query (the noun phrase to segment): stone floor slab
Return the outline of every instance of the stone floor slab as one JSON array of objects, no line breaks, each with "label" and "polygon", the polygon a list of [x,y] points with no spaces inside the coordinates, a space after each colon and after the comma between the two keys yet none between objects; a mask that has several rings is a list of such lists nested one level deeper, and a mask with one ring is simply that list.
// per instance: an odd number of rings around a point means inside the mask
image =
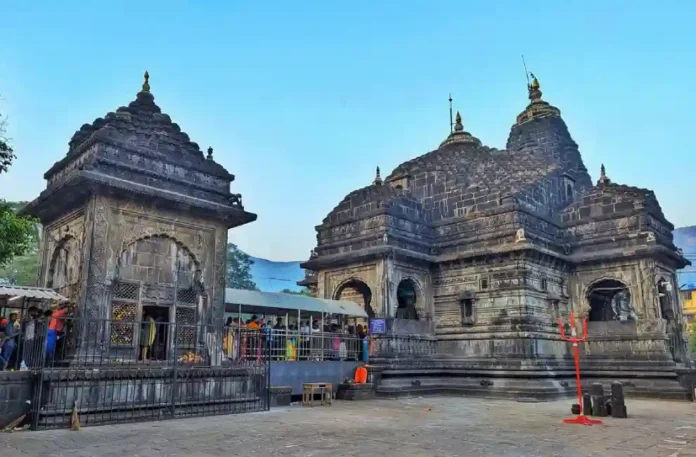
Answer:
[{"label": "stone floor slab", "polygon": [[85,428],[78,432],[67,431],[21,432],[0,435],[0,457],[61,457],[180,456],[187,457],[238,456],[243,457],[268,456],[339,457],[366,456],[443,457],[484,456],[509,457],[546,456],[581,457],[660,456],[683,457],[696,455],[696,404],[639,400],[629,401],[629,419],[606,418],[604,425],[591,427],[562,424],[562,418],[569,415],[570,401],[529,404],[498,400],[449,397],[437,397],[363,402],[337,402],[331,407],[308,408],[294,407],[261,413]]}]

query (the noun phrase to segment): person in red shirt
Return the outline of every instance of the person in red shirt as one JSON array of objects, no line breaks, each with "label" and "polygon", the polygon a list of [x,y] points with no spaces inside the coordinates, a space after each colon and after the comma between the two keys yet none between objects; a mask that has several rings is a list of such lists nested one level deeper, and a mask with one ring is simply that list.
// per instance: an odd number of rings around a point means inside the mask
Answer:
[{"label": "person in red shirt", "polygon": [[47,334],[46,347],[46,358],[49,363],[53,360],[58,340],[59,340],[63,333],[65,325],[65,319],[69,311],[69,304],[64,303],[54,310],[50,310],[45,314],[50,317]]}]

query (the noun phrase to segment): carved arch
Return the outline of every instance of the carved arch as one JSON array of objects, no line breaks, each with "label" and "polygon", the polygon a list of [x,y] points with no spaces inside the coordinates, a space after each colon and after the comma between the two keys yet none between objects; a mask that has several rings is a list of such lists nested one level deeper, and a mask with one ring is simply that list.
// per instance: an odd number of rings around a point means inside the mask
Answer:
[{"label": "carved arch", "polygon": [[[418,314],[420,319],[430,316],[429,308],[426,305],[426,299],[423,286],[419,280],[416,276],[410,274],[406,274],[401,277],[399,281],[396,285],[397,293],[400,284],[405,281],[409,281],[413,283],[416,296],[416,300],[414,306]],[[397,298],[397,305],[398,303],[398,296]]]},{"label": "carved arch", "polygon": [[190,259],[192,265],[191,272],[191,279],[193,287],[202,295],[206,295],[205,288],[202,281],[202,274],[200,261],[196,255],[185,243],[168,233],[156,232],[150,232],[140,238],[134,239],[127,244],[124,244],[119,253],[116,264],[116,269],[114,277],[115,282],[120,282],[122,263],[125,257],[125,253],[136,243],[156,238],[168,240],[177,246],[177,255],[182,255]]},{"label": "carved arch", "polygon": [[165,238],[170,240],[173,242],[187,254],[189,255],[198,269],[200,269],[201,262],[195,252],[182,241],[176,238],[171,232],[161,231],[151,231],[153,232],[146,233],[139,237],[130,236],[126,239],[125,239],[121,250],[119,254],[119,264],[122,255],[128,248],[137,242],[154,238]]},{"label": "carved arch", "polygon": [[352,276],[340,282],[334,289],[331,296],[335,300],[341,299],[343,291],[347,288],[350,287],[357,291],[362,295],[364,308],[370,318],[374,316],[374,309],[372,305],[372,300],[374,296],[373,290],[368,281],[356,276]]},{"label": "carved arch", "polygon": [[[61,237],[57,242],[54,247],[50,257],[49,266],[47,274],[46,283],[48,288],[53,288],[54,277],[56,264],[59,255],[62,249],[64,249],[69,242],[73,240],[77,242],[79,239],[71,233],[68,233]],[[79,276],[79,269],[78,274]]]},{"label": "carved arch", "polygon": [[[597,286],[604,282],[609,284],[616,283],[623,285],[627,293],[629,300],[635,300],[635,294],[632,285],[624,279],[616,275],[604,274],[587,283],[587,284],[584,288],[582,296],[582,302],[580,310],[580,314],[584,318],[592,319],[590,315],[592,311],[592,302],[589,295],[594,291],[598,291]],[[611,297],[605,298],[611,301]]]},{"label": "carved arch", "polygon": [[139,241],[156,237],[168,238],[178,245],[180,247],[186,250],[192,258],[197,266],[200,267],[199,255],[196,254],[195,250],[186,245],[183,241],[179,240],[176,236],[174,230],[156,229],[152,227],[136,227],[129,235],[124,238],[120,255],[133,244]]}]

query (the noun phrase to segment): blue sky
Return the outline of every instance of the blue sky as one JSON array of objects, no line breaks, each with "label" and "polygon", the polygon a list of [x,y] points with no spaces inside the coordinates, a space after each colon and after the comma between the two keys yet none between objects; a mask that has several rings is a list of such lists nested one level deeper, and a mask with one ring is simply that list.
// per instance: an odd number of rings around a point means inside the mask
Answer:
[{"label": "blue sky", "polygon": [[691,184],[696,175],[689,167],[694,155],[693,129],[696,124],[696,39],[693,24],[696,2],[591,1],[361,1],[136,1],[102,2],[4,0],[0,38],[0,107],[9,119],[9,131],[19,158],[9,173],[0,177],[0,196],[9,200],[32,199],[44,188],[43,172],[66,153],[68,141],[77,128],[133,100],[146,68],[157,103],[202,147],[214,146],[216,159],[237,176],[232,191],[243,193],[246,209],[260,214],[256,223],[232,231],[229,238],[253,255],[276,260],[304,260],[315,243],[314,227],[351,190],[371,183],[377,164],[385,175],[400,163],[435,148],[449,131],[447,97],[451,91],[467,129],[489,146],[503,147],[515,117],[527,104],[521,53],[540,80],[545,99],[560,108],[594,180],[603,161],[613,181],[654,189],[668,218],[678,226],[696,224]]}]

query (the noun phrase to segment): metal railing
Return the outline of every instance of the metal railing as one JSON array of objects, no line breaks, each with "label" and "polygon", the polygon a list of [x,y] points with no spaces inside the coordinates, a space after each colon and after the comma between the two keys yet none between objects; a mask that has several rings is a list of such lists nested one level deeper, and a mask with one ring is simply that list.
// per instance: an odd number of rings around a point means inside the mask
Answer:
[{"label": "metal railing", "polygon": [[[20,336],[18,356],[15,365],[29,369],[72,366],[103,365],[117,366],[121,365],[162,366],[170,365],[201,366],[219,366],[223,364],[248,364],[252,362],[264,363],[268,350],[263,333],[259,331],[241,329],[231,332],[229,328],[219,325],[171,323],[167,322],[62,318],[58,328],[49,328],[50,319],[40,318],[35,321],[34,329],[27,339]],[[233,347],[243,348],[242,352],[229,350]]]},{"label": "metal railing", "polygon": [[269,354],[272,360],[279,361],[357,361],[362,359],[362,340],[356,335],[339,332],[319,332],[315,331],[310,333],[294,330],[264,330],[260,330],[270,348]]},{"label": "metal railing", "polygon": [[270,391],[269,346],[262,332],[242,329],[233,332],[221,325],[215,325],[125,320],[62,318],[60,324],[42,318],[37,320],[33,330],[21,342],[21,361],[36,379],[34,383],[31,418],[33,428],[68,427],[75,417],[84,425],[90,425],[260,411],[268,409]]}]

